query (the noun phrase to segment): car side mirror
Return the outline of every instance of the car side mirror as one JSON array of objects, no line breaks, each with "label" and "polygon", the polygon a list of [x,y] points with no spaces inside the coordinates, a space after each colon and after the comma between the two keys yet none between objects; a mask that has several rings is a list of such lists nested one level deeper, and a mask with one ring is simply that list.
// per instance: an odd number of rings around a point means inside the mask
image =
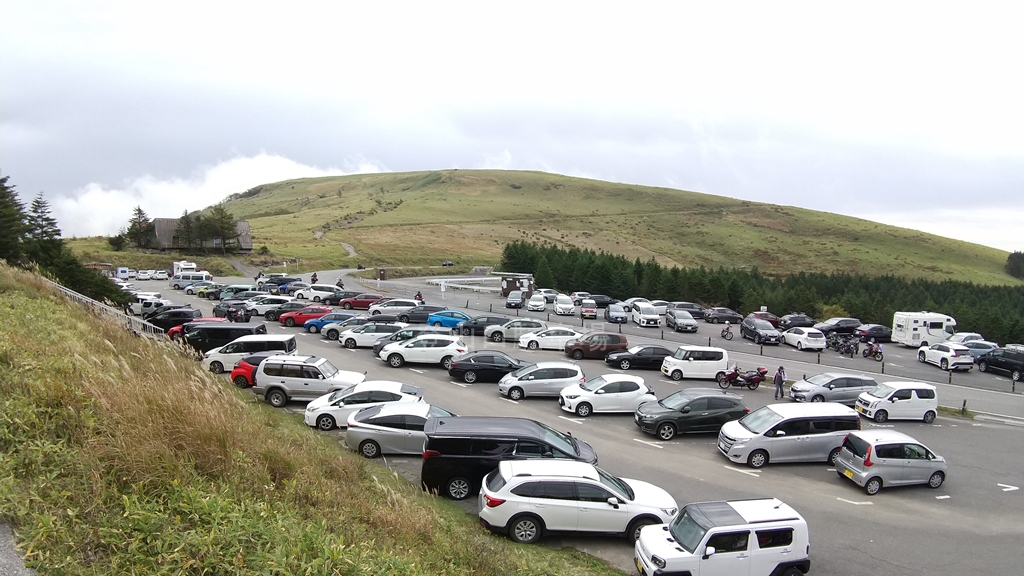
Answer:
[{"label": "car side mirror", "polygon": [[835,389],[835,385],[833,384],[829,384],[828,388],[831,390],[833,390]]},{"label": "car side mirror", "polygon": [[615,497],[610,497],[606,500],[608,504],[615,509],[619,509],[619,502],[617,498]]},{"label": "car side mirror", "polygon": [[681,413],[685,414],[690,412],[691,410],[692,409],[688,406],[682,408]]},{"label": "car side mirror", "polygon": [[711,546],[706,546],[704,556],[703,554],[703,559],[708,559],[708,558],[716,553],[716,551],[715,547]]},{"label": "car side mirror", "polygon": [[775,432],[775,437],[782,437],[786,436],[786,432],[782,430],[779,430]]},{"label": "car side mirror", "polygon": [[606,392],[602,389],[596,391],[596,394],[603,394]]},{"label": "car side mirror", "polygon": [[893,404],[894,403],[899,399],[894,396],[890,398],[890,400]]}]

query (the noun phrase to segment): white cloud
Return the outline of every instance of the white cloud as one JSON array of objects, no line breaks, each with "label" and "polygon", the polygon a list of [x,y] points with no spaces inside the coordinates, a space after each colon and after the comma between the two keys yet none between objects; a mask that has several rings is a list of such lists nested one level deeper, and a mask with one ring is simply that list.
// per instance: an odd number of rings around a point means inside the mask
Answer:
[{"label": "white cloud", "polygon": [[1024,250],[1024,237],[1009,232],[1017,228],[1017,223],[1024,221],[1024,209],[1003,207],[1001,208],[966,208],[911,211],[896,213],[862,213],[853,215],[865,219],[951,238],[980,244],[1012,252]]},{"label": "white cloud", "polygon": [[139,177],[121,187],[109,188],[93,182],[76,191],[73,197],[61,197],[50,201],[53,213],[65,237],[78,236],[111,235],[126,226],[136,206],[140,206],[151,217],[177,217],[185,210],[193,211],[218,203],[230,194],[241,192],[258,185],[297,178],[379,172],[381,167],[361,158],[345,162],[345,169],[312,167],[274,154],[261,153],[252,157],[236,157],[218,164],[197,169],[191,178],[162,180],[149,176]]}]

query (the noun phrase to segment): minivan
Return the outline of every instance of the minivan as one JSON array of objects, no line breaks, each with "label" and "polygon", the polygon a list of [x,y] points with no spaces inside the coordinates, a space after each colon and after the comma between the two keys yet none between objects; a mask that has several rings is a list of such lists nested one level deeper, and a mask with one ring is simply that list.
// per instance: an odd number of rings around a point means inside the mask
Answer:
[{"label": "minivan", "polygon": [[728,352],[722,348],[702,346],[680,345],[672,356],[667,357],[662,361],[661,372],[676,381],[686,378],[713,379],[721,380],[728,370]]},{"label": "minivan", "polygon": [[526,296],[524,292],[520,290],[513,290],[508,295],[506,299],[505,306],[507,308],[522,308],[525,302]]},{"label": "minivan", "polygon": [[858,412],[880,424],[890,419],[898,419],[921,420],[926,423],[933,422],[937,414],[938,404],[935,386],[923,383],[910,381],[912,382],[882,382],[871,391],[862,393],[857,399],[855,407]]},{"label": "minivan", "polygon": [[192,322],[184,325],[183,331],[184,335],[184,343],[201,352],[205,352],[227,344],[242,336],[257,334],[267,334],[266,325],[262,323],[206,322]]},{"label": "minivan", "polygon": [[183,273],[172,276],[169,281],[169,286],[175,290],[179,290],[192,283],[204,281],[213,282],[213,277],[207,272],[193,272],[189,273]]},{"label": "minivan", "polygon": [[877,382],[868,376],[840,373],[820,373],[801,380],[793,384],[789,393],[792,399],[799,402],[837,402],[853,406],[861,393],[872,390],[877,386]]},{"label": "minivan", "polygon": [[225,345],[205,352],[202,362],[203,366],[216,374],[222,373],[227,368],[233,367],[235,363],[244,357],[254,353],[268,351],[276,351],[280,354],[295,354],[297,349],[297,343],[294,335],[284,334],[255,334],[240,337]]},{"label": "minivan", "polygon": [[771,462],[820,462],[833,463],[848,431],[860,429],[861,423],[857,411],[837,403],[824,402],[801,404],[771,404],[756,410],[738,420],[727,422],[720,430],[717,444],[719,451],[733,462],[745,463],[754,468],[760,468]]},{"label": "minivan", "polygon": [[428,419],[424,425],[425,442],[422,456],[421,481],[425,490],[435,492],[455,500],[464,499],[479,490],[483,478],[497,467],[500,461],[533,458],[563,458],[597,464],[598,456],[592,447],[584,441],[556,430],[540,422],[523,418],[489,417],[441,417]]},{"label": "minivan", "polygon": [[498,390],[501,395],[517,401],[527,396],[543,396],[558,397],[562,389],[575,384],[582,384],[585,380],[585,376],[581,368],[577,365],[569,362],[559,361],[549,361],[524,366],[505,375],[498,383]]}]

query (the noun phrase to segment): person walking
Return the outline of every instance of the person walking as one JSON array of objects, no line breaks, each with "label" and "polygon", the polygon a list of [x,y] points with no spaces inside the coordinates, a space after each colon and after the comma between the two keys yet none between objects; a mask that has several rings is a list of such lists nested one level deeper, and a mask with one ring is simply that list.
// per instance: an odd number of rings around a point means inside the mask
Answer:
[{"label": "person walking", "polygon": [[787,379],[785,371],[783,366],[779,366],[778,370],[774,376],[775,392],[775,399],[785,398],[784,385]]}]

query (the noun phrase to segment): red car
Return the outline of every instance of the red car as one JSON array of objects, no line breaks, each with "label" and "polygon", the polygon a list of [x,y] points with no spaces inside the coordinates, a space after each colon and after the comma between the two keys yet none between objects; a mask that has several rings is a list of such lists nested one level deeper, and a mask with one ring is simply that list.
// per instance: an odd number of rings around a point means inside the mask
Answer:
[{"label": "red car", "polygon": [[767,321],[775,328],[778,329],[780,320],[779,317],[769,312],[756,311],[751,313],[746,317],[750,318],[751,317]]},{"label": "red car", "polygon": [[248,388],[254,385],[253,377],[257,368],[262,361],[271,356],[279,353],[281,351],[263,351],[245,357],[236,363],[230,375],[231,381],[236,387],[243,388]]},{"label": "red car", "polygon": [[[166,335],[172,340],[176,340],[182,336],[182,332],[184,325],[180,325],[171,328],[166,331]],[[200,317],[193,320],[190,322],[223,322],[228,320],[223,317]]]},{"label": "red car", "polygon": [[332,312],[332,308],[320,306],[311,306],[298,310],[284,313],[279,318],[279,322],[283,323],[285,326],[292,327],[296,325],[302,326],[308,320],[318,318]]},{"label": "red car", "polygon": [[344,299],[340,301],[339,305],[346,310],[353,309],[367,309],[371,306],[383,300],[383,296],[379,294],[364,293],[353,297]]}]

